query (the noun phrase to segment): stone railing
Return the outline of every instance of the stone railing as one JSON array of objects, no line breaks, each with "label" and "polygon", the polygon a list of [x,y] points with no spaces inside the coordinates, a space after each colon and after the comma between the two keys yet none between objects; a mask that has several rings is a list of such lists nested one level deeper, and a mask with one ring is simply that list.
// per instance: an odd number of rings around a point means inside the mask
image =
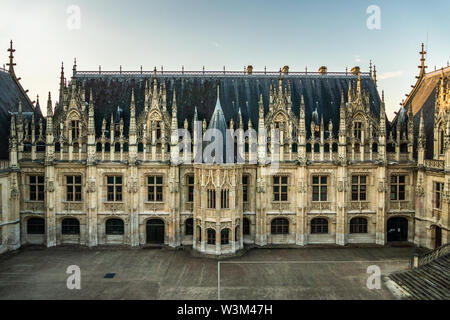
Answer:
[{"label": "stone railing", "polygon": [[444,169],[444,161],[442,160],[425,160],[425,167],[430,168],[442,170]]},{"label": "stone railing", "polygon": [[312,202],[311,205],[311,209],[313,210],[317,210],[321,211],[326,210],[331,210],[331,202]]},{"label": "stone railing", "polygon": [[448,243],[422,255],[414,255],[410,263],[411,264],[411,268],[419,268],[439,258],[447,255],[450,254],[450,243]]},{"label": "stone railing", "polygon": [[145,211],[152,211],[154,212],[159,211],[163,211],[164,209],[164,203],[162,202],[145,202],[144,205]]},{"label": "stone railing", "polygon": [[410,201],[392,201],[391,199],[390,204],[390,209],[397,210],[406,210],[410,209]]},{"label": "stone railing", "polygon": [[350,209],[353,210],[360,210],[358,211],[367,210],[369,209],[369,202],[367,201],[355,201],[350,203]]},{"label": "stone railing", "polygon": [[194,203],[192,202],[185,202],[184,207],[185,211],[189,211],[191,212],[193,211]]},{"label": "stone railing", "polygon": [[42,202],[29,201],[31,202],[25,202],[24,207],[25,211],[38,212],[42,212],[46,209],[44,208],[44,204],[43,200]]},{"label": "stone railing", "polygon": [[272,202],[272,210],[278,210],[282,211],[285,210],[289,210],[291,205],[291,203],[289,202]]},{"label": "stone railing", "polygon": [[83,211],[83,202],[63,202],[63,210],[68,212],[73,211],[79,211],[77,212]]},{"label": "stone railing", "polygon": [[104,203],[105,209],[106,211],[115,212],[120,211],[124,211],[124,203],[122,202],[106,202]]}]

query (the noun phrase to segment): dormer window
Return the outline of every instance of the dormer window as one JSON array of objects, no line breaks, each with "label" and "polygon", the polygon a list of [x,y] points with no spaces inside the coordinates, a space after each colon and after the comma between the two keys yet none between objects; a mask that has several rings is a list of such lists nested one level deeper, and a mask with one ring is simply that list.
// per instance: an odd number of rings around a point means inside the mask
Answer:
[{"label": "dormer window", "polygon": [[80,135],[79,128],[79,121],[77,120],[73,120],[71,121],[72,133],[72,139],[78,139]]},{"label": "dormer window", "polygon": [[354,125],[354,138],[360,140],[361,140],[362,124],[361,122],[355,122]]},{"label": "dormer window", "polygon": [[439,140],[439,152],[441,155],[444,154],[444,131],[442,130],[440,130],[439,137],[440,135]]},{"label": "dormer window", "polygon": [[158,120],[156,123],[156,139],[160,139],[161,137],[161,124]]}]

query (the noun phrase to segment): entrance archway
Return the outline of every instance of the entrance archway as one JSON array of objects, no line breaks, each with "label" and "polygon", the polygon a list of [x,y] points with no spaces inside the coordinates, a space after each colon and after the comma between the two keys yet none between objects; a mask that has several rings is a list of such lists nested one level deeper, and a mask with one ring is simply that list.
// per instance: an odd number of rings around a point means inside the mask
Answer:
[{"label": "entrance archway", "polygon": [[406,218],[402,217],[393,217],[395,218],[390,218],[387,222],[387,241],[390,242],[400,242],[407,241],[408,239],[408,221]]},{"label": "entrance archway", "polygon": [[165,224],[163,220],[159,219],[152,219],[147,221],[146,228],[147,239],[147,243],[152,244],[164,244]]},{"label": "entrance archway", "polygon": [[434,225],[430,228],[432,228],[432,243],[434,246],[434,248],[437,248],[441,246],[442,244],[442,229],[438,226]]}]

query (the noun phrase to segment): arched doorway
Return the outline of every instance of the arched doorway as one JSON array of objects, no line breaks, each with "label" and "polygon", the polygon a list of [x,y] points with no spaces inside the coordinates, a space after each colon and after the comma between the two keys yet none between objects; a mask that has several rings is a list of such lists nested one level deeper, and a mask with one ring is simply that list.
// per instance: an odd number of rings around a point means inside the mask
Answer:
[{"label": "arched doorway", "polygon": [[165,224],[163,220],[159,219],[152,219],[147,221],[146,229],[147,239],[147,243],[152,244],[164,244],[164,242]]},{"label": "arched doorway", "polygon": [[408,239],[408,221],[406,218],[400,217],[393,217],[395,218],[390,218],[387,222],[387,241],[390,242],[398,242],[407,241]]},{"label": "arched doorway", "polygon": [[432,231],[432,244],[434,245],[434,249],[439,247],[442,246],[442,229],[438,226],[434,225],[431,227]]}]

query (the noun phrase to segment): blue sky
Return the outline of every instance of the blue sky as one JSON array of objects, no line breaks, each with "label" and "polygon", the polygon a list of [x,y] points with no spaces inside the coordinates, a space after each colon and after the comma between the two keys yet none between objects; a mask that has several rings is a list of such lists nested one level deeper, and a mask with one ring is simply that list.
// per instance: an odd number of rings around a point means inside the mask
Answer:
[{"label": "blue sky", "polygon": [[[378,87],[385,90],[388,117],[391,118],[413,83],[418,72],[420,44],[425,41],[428,48],[427,63],[429,71],[446,66],[450,57],[450,42],[448,37],[450,4],[449,0],[420,1],[406,0],[384,1],[371,0],[313,1],[202,0],[116,1],[96,0],[84,1],[60,1],[2,0],[0,26],[0,64],[7,63],[9,40],[15,40],[17,70],[24,88],[29,89],[32,99],[39,93],[42,107],[49,90],[56,99],[58,95],[58,83],[61,61],[65,62],[66,70],[70,76],[74,57],[78,60],[78,70],[97,70],[100,64],[103,70],[118,70],[121,64],[124,70],[138,70],[142,64],[145,70],[163,66],[165,70],[181,70],[182,65],[188,70],[222,70],[223,66],[228,70],[242,70],[247,65],[253,65],[255,70],[277,70],[284,65],[289,65],[291,71],[303,71],[307,65],[309,71],[317,71],[320,66],[326,65],[329,71],[341,71],[359,64],[363,71],[368,71],[370,59],[377,67]],[[365,23],[370,15],[365,12],[371,4],[380,7],[381,30],[370,30]],[[66,10],[71,4],[80,7],[80,28],[72,31],[66,26],[70,15]]]}]

